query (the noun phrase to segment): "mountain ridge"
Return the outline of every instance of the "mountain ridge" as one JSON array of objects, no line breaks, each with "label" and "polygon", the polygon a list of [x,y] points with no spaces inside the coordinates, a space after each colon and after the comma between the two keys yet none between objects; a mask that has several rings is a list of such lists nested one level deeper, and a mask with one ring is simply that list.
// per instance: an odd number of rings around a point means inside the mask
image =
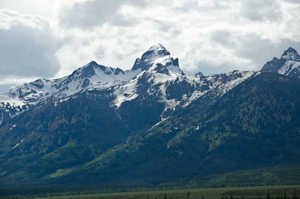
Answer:
[{"label": "mountain ridge", "polygon": [[[23,113],[23,112],[40,105],[53,101],[65,100],[74,94],[82,92],[87,89],[114,89],[116,98],[111,104],[119,107],[124,101],[128,101],[137,97],[134,87],[136,87],[138,82],[145,78],[155,86],[160,89],[161,95],[166,95],[163,86],[157,86],[173,80],[182,76],[187,78],[189,83],[196,85],[191,81],[199,81],[203,76],[204,77],[202,73],[194,76],[185,75],[179,67],[178,58],[165,49],[160,43],[151,47],[139,58],[135,62],[132,69],[126,71],[116,68],[107,67],[100,65],[93,61],[77,69],[70,75],[60,78],[51,80],[43,79],[39,79],[32,82],[23,84],[12,89],[4,95],[0,95],[0,101],[3,115],[1,115],[1,123],[5,120]],[[211,75],[206,79],[213,79],[215,75]],[[171,109],[179,104],[172,105]],[[166,96],[162,100],[167,101]],[[151,93],[151,89],[147,92]]]},{"label": "mountain ridge", "polygon": [[[300,136],[299,128],[300,116],[300,80],[282,74],[260,71],[233,71],[228,73],[205,76],[201,73],[186,76],[179,67],[178,60],[161,45],[157,44],[144,53],[130,70],[126,71],[105,67],[92,62],[76,70],[70,75],[56,81],[53,88],[57,92],[58,98],[50,97],[45,101],[35,102],[23,106],[27,110],[21,110],[14,106],[2,103],[2,124],[0,128],[0,177],[2,182],[10,186],[28,184],[32,185],[71,184],[141,183],[158,184],[175,181],[184,178],[192,179],[196,176],[211,175],[239,170],[256,169],[286,164],[296,166],[300,163]],[[29,100],[29,96],[35,95],[37,100],[41,93],[46,95],[44,87],[51,88],[51,81],[37,80],[20,92],[22,98]],[[117,81],[105,84],[96,78],[97,74],[115,77]],[[289,49],[283,54],[291,60],[295,58],[293,50]],[[127,77],[128,71],[134,76],[127,81],[121,82],[123,75]],[[61,98],[67,91],[80,91]]]}]

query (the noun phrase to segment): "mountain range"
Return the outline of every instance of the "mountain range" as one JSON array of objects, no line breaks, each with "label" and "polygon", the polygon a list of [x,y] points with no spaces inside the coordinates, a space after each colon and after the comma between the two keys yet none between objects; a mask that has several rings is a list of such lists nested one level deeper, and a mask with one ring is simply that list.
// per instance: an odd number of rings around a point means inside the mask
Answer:
[{"label": "mountain range", "polygon": [[186,75],[179,67],[179,60],[160,44],[153,46],[134,62],[132,69],[125,71],[100,65],[93,61],[74,71],[71,75],[57,79],[41,79],[15,87],[5,94],[0,96],[1,109],[0,142],[0,186],[46,185],[103,184],[127,184],[142,183],[156,185],[183,179],[188,179],[242,170],[252,170],[286,165],[297,166],[300,162],[300,57],[294,48],[287,49],[280,59],[276,58],[264,65],[261,71],[235,71],[227,73],[205,76],[200,72],[194,75]]}]

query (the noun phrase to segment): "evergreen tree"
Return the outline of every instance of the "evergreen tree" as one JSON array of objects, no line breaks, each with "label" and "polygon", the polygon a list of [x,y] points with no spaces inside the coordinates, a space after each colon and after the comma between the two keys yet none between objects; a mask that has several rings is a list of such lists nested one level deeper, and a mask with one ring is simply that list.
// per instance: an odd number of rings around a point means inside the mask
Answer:
[{"label": "evergreen tree", "polygon": [[190,194],[190,193],[188,191],[187,196],[188,199]]},{"label": "evergreen tree", "polygon": [[167,195],[165,193],[164,198],[165,199],[167,199]]}]

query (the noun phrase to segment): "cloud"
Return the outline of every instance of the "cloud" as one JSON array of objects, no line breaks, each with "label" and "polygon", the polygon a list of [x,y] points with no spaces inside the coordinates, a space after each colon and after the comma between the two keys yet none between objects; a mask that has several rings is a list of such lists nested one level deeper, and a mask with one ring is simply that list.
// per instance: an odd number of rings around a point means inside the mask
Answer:
[{"label": "cloud", "polygon": [[280,4],[277,3],[277,1],[271,0],[263,0],[265,1],[257,0],[245,0],[241,5],[240,14],[246,18],[250,19],[252,21],[264,21],[262,20],[276,21],[280,20],[282,17],[282,13],[281,9]]},{"label": "cloud", "polygon": [[179,57],[180,66],[186,73],[191,74],[201,71],[206,75],[236,70],[259,70],[262,66],[277,49],[281,47],[278,51],[283,51],[281,43],[288,40],[297,43],[298,22],[296,17],[299,13],[292,3],[289,7],[279,0],[273,1],[269,0],[261,1],[256,0],[252,1],[248,0],[243,1],[233,0],[220,1],[214,0],[188,0],[184,1],[174,0],[158,1],[160,0],[144,1],[122,1],[104,1],[92,1],[76,4],[72,7],[62,10],[61,17],[61,24],[67,29],[75,31],[79,28],[82,33],[74,38],[74,42],[66,46],[64,53],[59,53],[61,58],[66,57],[67,51],[77,57],[77,53],[73,49],[81,48],[80,40],[87,40],[92,38],[93,42],[86,46],[83,46],[79,56],[83,56],[86,58],[67,60],[64,65],[73,62],[73,66],[81,60],[88,61],[88,57],[92,58],[104,65],[129,69],[132,65],[134,60],[152,45],[160,42],[169,50]]},{"label": "cloud", "polygon": [[296,0],[283,0],[283,1],[296,4],[300,4],[300,1]]},{"label": "cloud", "polygon": [[[107,0],[102,0],[100,1],[89,1],[85,2],[77,3],[72,6],[68,8],[63,9],[60,14],[60,20],[61,24],[67,27],[73,27],[88,28],[98,26],[100,26],[105,23],[110,23],[117,26],[129,26],[133,25],[134,21],[126,19],[118,13],[122,6],[127,5],[142,7],[147,5],[146,1],[142,0],[113,0],[115,1]],[[139,19],[135,19],[135,21]]]},{"label": "cloud", "polygon": [[59,63],[55,54],[59,46],[57,39],[53,36],[50,28],[46,21],[39,17],[26,16],[13,12],[5,10],[1,10],[1,17],[0,21],[2,21],[0,28],[0,71],[1,75],[11,75],[23,77],[50,77],[54,76],[60,67]]}]

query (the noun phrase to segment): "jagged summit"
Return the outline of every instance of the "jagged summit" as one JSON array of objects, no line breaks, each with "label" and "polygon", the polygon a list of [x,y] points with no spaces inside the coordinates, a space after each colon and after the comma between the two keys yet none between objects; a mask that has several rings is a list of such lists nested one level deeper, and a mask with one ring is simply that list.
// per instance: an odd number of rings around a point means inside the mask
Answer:
[{"label": "jagged summit", "polygon": [[159,44],[154,45],[151,47],[150,47],[148,51],[158,52],[159,51],[167,51],[168,52],[162,44],[158,43]]},{"label": "jagged summit", "polygon": [[284,59],[289,60],[300,61],[300,57],[296,50],[290,47],[283,53],[283,54],[281,58]]},{"label": "jagged summit", "polygon": [[205,77],[202,72],[199,72],[195,74],[195,78],[196,77],[200,78]]},{"label": "jagged summit", "polygon": [[161,67],[165,67],[171,70],[175,73],[184,74],[179,68],[178,58],[176,57],[167,50],[164,46],[160,44],[157,44],[149,48],[149,50],[144,53],[141,58],[137,58],[132,69],[133,70],[141,69],[141,71],[147,70],[151,68],[152,67],[156,68],[159,67],[161,72],[162,71]]},{"label": "jagged summit", "polygon": [[75,74],[79,74],[80,76],[80,78],[89,78],[95,75],[96,75],[97,71],[101,71],[106,75],[119,75],[123,74],[124,75],[125,73],[126,72],[119,68],[116,68],[106,67],[102,65],[98,65],[95,61],[93,61],[88,64],[80,68],[79,68],[72,73],[72,75]]},{"label": "jagged summit", "polygon": [[275,57],[270,61],[265,64],[261,70],[261,72],[272,72],[277,73],[291,77],[300,79],[300,57],[296,50],[290,47],[285,51],[284,52],[280,59],[279,59]]}]

